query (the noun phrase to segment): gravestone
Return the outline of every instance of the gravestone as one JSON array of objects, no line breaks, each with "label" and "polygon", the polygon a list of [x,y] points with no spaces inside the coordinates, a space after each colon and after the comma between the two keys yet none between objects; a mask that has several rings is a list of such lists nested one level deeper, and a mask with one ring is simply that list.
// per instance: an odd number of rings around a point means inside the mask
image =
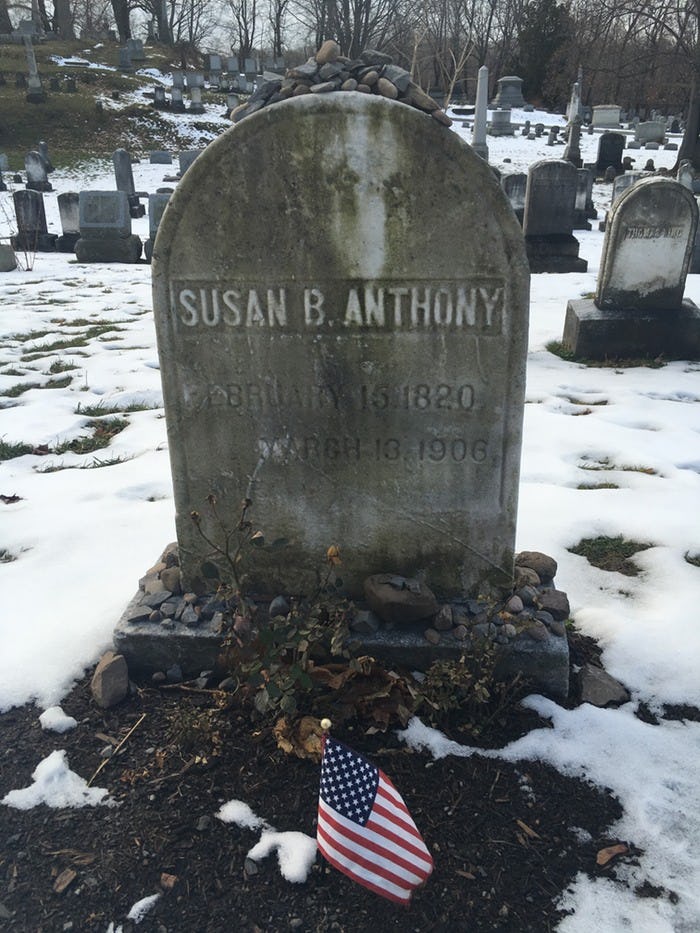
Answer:
[{"label": "gravestone", "polygon": [[181,177],[183,176],[203,150],[189,150],[178,153],[179,173]]},{"label": "gravestone", "polygon": [[151,151],[149,155],[149,164],[161,164],[168,165],[172,164],[172,154],[168,151]]},{"label": "gravestone", "polygon": [[491,121],[488,130],[489,135],[497,137],[504,136],[511,136],[515,135],[515,128],[511,122],[511,111],[508,109],[502,109],[498,110],[493,110],[491,114]]},{"label": "gravestone", "polygon": [[185,107],[182,88],[173,86],[171,93],[171,101],[170,108],[172,112],[177,113],[185,112]]},{"label": "gravestone", "polygon": [[592,226],[589,222],[589,202],[591,198],[592,191],[593,177],[590,169],[577,168],[576,185],[576,192],[574,206],[574,215],[573,230],[591,230]]},{"label": "gravestone", "polygon": [[184,89],[185,83],[184,72],[175,69],[172,73],[172,87],[177,88]]},{"label": "gravestone", "polygon": [[534,129],[535,134],[536,138],[540,138],[543,134],[545,128],[543,123],[536,123]]},{"label": "gravestone", "polygon": [[9,171],[9,159],[6,153],[0,151],[0,171],[5,172]]},{"label": "gravestone", "polygon": [[227,72],[237,75],[239,72],[239,60],[237,56],[228,56],[226,62],[227,60],[226,68]]},{"label": "gravestone", "polygon": [[149,195],[149,205],[148,209],[149,225],[149,236],[144,245],[144,251],[146,259],[149,263],[152,260],[153,248],[157,232],[163,214],[171,195],[170,193],[156,193]]},{"label": "gravestone", "polygon": [[159,109],[165,109],[167,106],[167,102],[166,97],[165,88],[161,86],[156,86],[154,89],[154,100],[153,104],[154,108]]},{"label": "gravestone", "polygon": [[620,113],[621,109],[618,105],[610,104],[593,106],[592,123],[593,128],[615,128],[620,126]]},{"label": "gravestone", "polygon": [[201,89],[199,86],[193,86],[190,90],[190,104],[188,110],[192,113],[204,113],[205,108],[202,102]]},{"label": "gravestone", "polygon": [[198,88],[200,89],[204,87],[205,82],[203,73],[199,72],[188,72],[186,75],[187,85],[188,89]]},{"label": "gravestone", "polygon": [[114,151],[112,158],[115,172],[116,189],[127,194],[131,216],[135,218],[143,217],[145,213],[145,206],[141,204],[139,198],[147,196],[145,192],[137,192],[134,183],[131,157],[125,149],[120,148]]},{"label": "gravestone", "polygon": [[486,141],[486,129],[488,114],[488,67],[484,65],[479,68],[477,82],[476,102],[472,135],[472,148],[477,155],[485,161],[488,161],[488,147]]},{"label": "gravestone", "polygon": [[57,199],[62,229],[62,235],[56,240],[56,249],[60,252],[74,252],[76,243],[80,236],[79,194],[75,192],[65,192],[58,195]]},{"label": "gravestone", "polygon": [[0,242],[0,273],[5,272],[10,272],[17,268],[17,261],[14,249],[11,244],[5,244]]},{"label": "gravestone", "polygon": [[606,132],[601,135],[599,140],[597,157],[595,167],[597,175],[602,176],[608,167],[612,166],[617,174],[622,173],[622,154],[625,147],[625,138],[624,134],[618,133]]},{"label": "gravestone", "polygon": [[501,185],[513,209],[520,224],[522,225],[524,214],[527,177],[526,173],[515,173],[501,177]]},{"label": "gravestone", "polygon": [[[624,175],[616,176],[613,182],[613,188],[611,200],[611,207],[622,193],[639,179],[643,175],[638,172],[626,172]],[[604,219],[599,224],[599,230],[603,232],[606,230],[609,219],[609,210],[605,215]]]},{"label": "gravestone", "polygon": [[126,40],[126,47],[128,51],[130,60],[133,62],[145,61],[145,54],[143,42],[141,39],[135,38],[130,38]]},{"label": "gravestone", "polygon": [[128,47],[119,47],[119,61],[118,65],[120,71],[130,72],[133,68],[130,52]]},{"label": "gravestone", "polygon": [[527,136],[530,134],[531,120],[526,120],[521,130],[521,136]]},{"label": "gravestone", "polygon": [[526,104],[522,94],[522,89],[523,79],[517,76],[505,76],[497,80],[498,91],[492,105],[493,108],[499,108],[510,109],[514,107],[521,108]]},{"label": "gravestone", "polygon": [[573,119],[569,126],[569,133],[567,143],[564,150],[563,159],[570,162],[579,170],[583,164],[580,147],[581,125],[581,121],[578,117]]},{"label": "gravestone", "polygon": [[44,141],[40,141],[37,146],[37,150],[43,158],[47,175],[55,171],[55,169],[50,160],[48,149],[48,144]]},{"label": "gravestone", "polygon": [[580,82],[575,82],[573,86],[571,96],[566,111],[567,123],[572,124],[577,118],[581,124],[583,121],[583,109],[581,99]]},{"label": "gravestone", "polygon": [[[221,512],[237,523],[242,497],[251,498],[250,517],[281,550],[261,547],[249,569],[251,592],[265,594],[309,592],[329,544],[341,544],[344,594],[359,596],[366,576],[385,571],[424,575],[441,598],[506,585],[511,581],[527,342],[528,271],[520,228],[491,170],[458,137],[411,108],[376,95],[303,95],[249,117],[212,142],[188,171],[162,218],[153,254],[154,307],[175,491],[180,564],[185,588],[199,587],[210,551],[189,515],[196,508],[205,534],[216,534],[206,497],[215,495]],[[470,218],[480,216],[479,234],[471,234]],[[319,212],[318,191],[324,191],[324,210]],[[264,193],[255,181],[266,177]]]},{"label": "gravestone", "polygon": [[27,89],[26,100],[31,103],[43,103],[46,99],[46,95],[43,89],[37,67],[35,55],[31,38],[25,35],[23,39],[29,74],[27,82]]},{"label": "gravestone", "polygon": [[588,263],[579,257],[579,243],[572,234],[577,186],[577,170],[570,162],[562,160],[544,160],[529,166],[523,228],[531,272],[563,272],[586,271]]},{"label": "gravestone", "polygon": [[42,192],[35,190],[25,190],[21,189],[13,192],[13,199],[18,233],[10,238],[13,249],[27,253],[40,252],[55,252],[57,235],[48,232]]},{"label": "gravestone", "polygon": [[27,179],[26,184],[26,188],[32,190],[42,192],[52,191],[53,187],[48,180],[46,164],[40,152],[33,150],[28,153],[25,157],[25,168]]},{"label": "gravestone", "polygon": [[80,236],[74,249],[79,262],[103,262],[136,263],[140,257],[142,246],[140,238],[131,232],[131,217],[128,195],[123,191],[82,191],[79,196]]},{"label": "gravestone", "polygon": [[578,357],[595,359],[649,356],[688,359],[700,359],[700,310],[683,295],[698,224],[698,208],[693,194],[673,179],[655,177],[640,179],[621,194],[610,209],[595,298],[569,301],[562,342]]},{"label": "gravestone", "polygon": [[648,121],[638,123],[635,128],[635,141],[645,144],[651,142],[663,144],[665,139],[666,129],[665,122],[659,121]]},{"label": "gravestone", "polygon": [[216,54],[209,54],[207,57],[207,70],[209,73],[214,72],[222,72],[222,59],[220,55]]},{"label": "gravestone", "polygon": [[7,187],[6,183],[4,182],[2,173],[2,169],[0,167],[0,192],[4,192],[8,190]]}]

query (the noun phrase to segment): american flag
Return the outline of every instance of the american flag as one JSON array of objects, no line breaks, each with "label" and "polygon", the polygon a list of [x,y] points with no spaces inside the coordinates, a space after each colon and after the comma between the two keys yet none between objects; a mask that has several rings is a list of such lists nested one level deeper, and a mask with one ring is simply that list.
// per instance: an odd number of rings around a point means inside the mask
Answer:
[{"label": "american flag", "polygon": [[328,861],[347,876],[378,894],[398,903],[408,904],[414,888],[423,884],[433,871],[433,860],[402,799],[390,780],[382,771],[348,747],[327,736],[324,741],[319,798],[317,840],[318,848]]}]

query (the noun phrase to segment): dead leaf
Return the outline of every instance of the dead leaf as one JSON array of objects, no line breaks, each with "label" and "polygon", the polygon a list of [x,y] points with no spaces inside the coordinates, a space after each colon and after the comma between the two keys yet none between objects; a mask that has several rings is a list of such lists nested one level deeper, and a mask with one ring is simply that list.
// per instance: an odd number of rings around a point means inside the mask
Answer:
[{"label": "dead leaf", "polygon": [[340,556],[340,548],[336,545],[331,545],[327,550],[326,558],[328,563],[332,566],[339,566],[342,562]]},{"label": "dead leaf", "polygon": [[288,754],[292,754],[302,759],[309,759],[316,762],[320,762],[322,755],[322,730],[320,720],[310,716],[305,716],[300,720],[291,724],[285,717],[281,717],[274,726],[273,732],[279,748]]},{"label": "dead leaf", "polygon": [[470,872],[461,870],[456,870],[455,873],[460,876],[465,878],[468,880],[476,880],[476,876]]},{"label": "dead leaf", "polygon": [[596,857],[596,864],[601,867],[606,866],[611,860],[620,855],[626,854],[629,850],[627,845],[620,843],[599,850]]},{"label": "dead leaf", "polygon": [[165,873],[161,873],[160,882],[161,887],[165,890],[169,891],[173,889],[179,878],[175,875],[163,872]]},{"label": "dead leaf", "polygon": [[63,893],[77,877],[77,872],[72,869],[67,868],[58,875],[55,880],[53,886],[53,891],[58,894]]},{"label": "dead leaf", "polygon": [[539,839],[541,838],[538,833],[526,824],[520,819],[516,819],[516,823],[520,828],[529,838],[534,839]]}]

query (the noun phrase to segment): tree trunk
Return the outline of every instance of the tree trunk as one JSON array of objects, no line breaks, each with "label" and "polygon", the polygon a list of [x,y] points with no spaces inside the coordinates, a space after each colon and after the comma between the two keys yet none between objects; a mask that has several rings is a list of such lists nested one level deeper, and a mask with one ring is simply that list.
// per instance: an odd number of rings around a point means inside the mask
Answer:
[{"label": "tree trunk", "polygon": [[9,15],[7,4],[7,0],[0,0],[0,33],[9,34],[12,32],[12,26]]},{"label": "tree trunk", "polygon": [[125,43],[127,39],[131,38],[129,19],[129,9],[128,0],[111,0],[111,4],[120,42]]},{"label": "tree trunk", "polygon": [[54,12],[53,27],[55,32],[59,35],[61,39],[75,39],[73,17],[70,5],[70,0],[54,0]]},{"label": "tree trunk", "polygon": [[158,36],[161,43],[168,45],[173,45],[173,38],[169,20],[167,5],[165,0],[155,0],[154,11],[157,27]]}]

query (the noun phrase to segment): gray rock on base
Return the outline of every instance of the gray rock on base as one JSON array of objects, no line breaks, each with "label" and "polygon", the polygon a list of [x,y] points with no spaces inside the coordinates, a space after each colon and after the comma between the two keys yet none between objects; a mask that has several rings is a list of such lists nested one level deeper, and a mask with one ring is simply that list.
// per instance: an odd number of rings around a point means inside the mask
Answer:
[{"label": "gray rock on base", "polygon": [[570,612],[570,606],[567,595],[565,592],[554,589],[549,589],[543,591],[539,596],[537,601],[541,609],[551,614],[554,620],[561,622],[569,618]]},{"label": "gray rock on base", "polygon": [[[516,568],[523,567],[535,572],[542,583],[550,582],[555,577],[557,570],[557,562],[551,557],[540,552],[535,552],[523,551],[516,554],[515,559]],[[531,585],[537,585],[528,580]]]},{"label": "gray rock on base", "polygon": [[618,706],[630,700],[630,695],[625,687],[602,668],[589,664],[585,664],[579,674],[579,682],[581,694],[581,702],[590,704],[597,707],[602,708],[609,706]]},{"label": "gray rock on base", "polygon": [[116,705],[127,696],[129,685],[129,678],[127,664],[124,656],[108,650],[99,661],[91,681],[91,691],[97,705],[104,709],[110,708]]},{"label": "gray rock on base", "polygon": [[380,618],[389,623],[408,624],[435,616],[439,609],[436,597],[428,587],[418,581],[393,574],[376,574],[367,578],[364,583],[365,596],[371,608]]}]

